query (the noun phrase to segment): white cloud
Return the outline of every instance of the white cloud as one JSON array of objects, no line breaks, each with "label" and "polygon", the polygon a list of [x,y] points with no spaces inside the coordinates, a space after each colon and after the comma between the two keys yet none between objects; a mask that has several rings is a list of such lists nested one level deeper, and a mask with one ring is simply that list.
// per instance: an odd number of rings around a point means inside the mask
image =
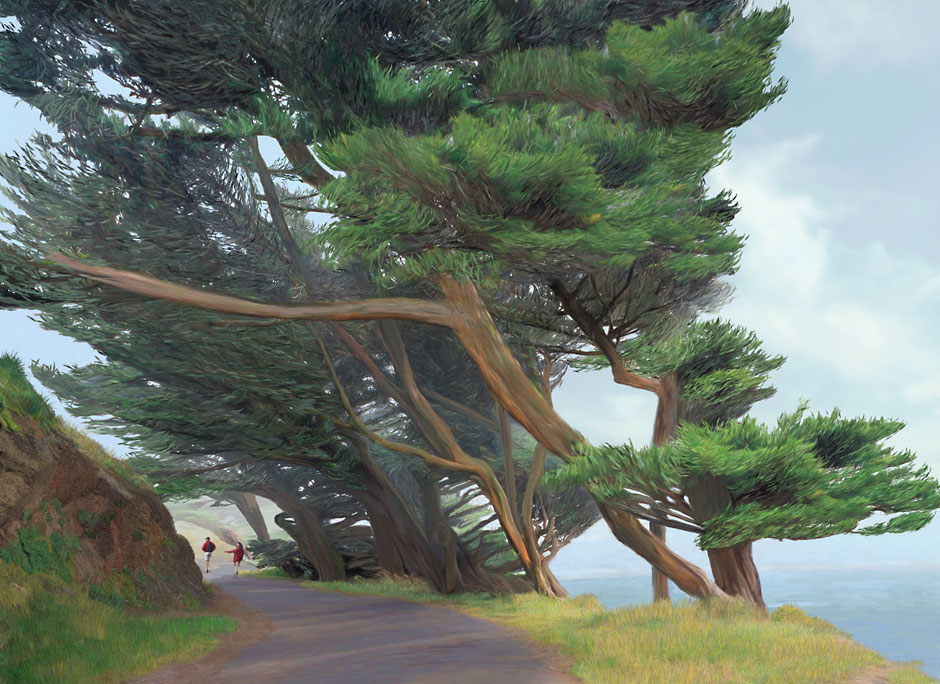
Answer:
[{"label": "white cloud", "polygon": [[[902,3],[891,3],[880,0],[788,0],[794,22],[785,35],[785,40],[806,51],[818,66],[829,69],[845,65],[865,67],[912,64],[923,60],[940,56],[940,43],[935,38],[934,31],[924,31],[923,26],[933,26],[940,22],[940,4],[934,0],[906,0]],[[778,4],[779,0],[759,0],[754,5],[766,10]]]},{"label": "white cloud", "polygon": [[[912,426],[896,437],[893,443],[916,450],[924,461],[940,467],[940,455],[930,435],[940,429],[940,358],[937,342],[940,337],[940,269],[912,253],[895,254],[881,243],[866,243],[855,238],[853,227],[866,220],[865,209],[874,199],[859,197],[855,213],[823,206],[812,189],[802,185],[798,171],[814,163],[816,138],[808,137],[737,151],[737,157],[716,170],[710,180],[713,187],[728,187],[737,194],[742,210],[735,223],[736,230],[749,235],[738,274],[732,280],[736,288],[735,298],[721,314],[758,332],[768,350],[789,357],[783,373],[787,384],[776,381],[780,393],[774,411],[786,410],[797,397],[806,396],[820,410],[839,404],[846,413],[898,417]],[[890,240],[890,227],[880,233]]]},{"label": "white cloud", "polygon": [[562,385],[554,393],[554,405],[559,414],[573,427],[582,432],[586,438],[595,444],[609,443],[622,444],[630,440],[638,444],[647,444],[651,439],[656,408],[656,397],[650,392],[615,384],[608,370],[586,373],[568,372]]}]

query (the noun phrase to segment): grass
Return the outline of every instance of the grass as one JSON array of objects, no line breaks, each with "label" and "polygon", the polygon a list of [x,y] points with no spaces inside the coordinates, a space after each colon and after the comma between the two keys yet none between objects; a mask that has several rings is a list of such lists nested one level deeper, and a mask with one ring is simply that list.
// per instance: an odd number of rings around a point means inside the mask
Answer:
[{"label": "grass", "polygon": [[29,417],[37,422],[46,430],[56,426],[58,419],[46,400],[37,393],[28,380],[21,361],[13,354],[5,353],[0,356],[0,430],[18,432],[20,428],[15,419],[17,415]]},{"label": "grass", "polygon": [[[443,596],[430,591],[422,582],[385,579],[380,580],[329,583],[301,582],[303,586],[338,592],[390,596],[413,601],[443,605],[526,632],[531,639],[567,657],[572,664],[571,673],[590,684],[788,684],[846,682],[863,671],[890,664],[883,657],[851,640],[848,635],[822,620],[808,616],[796,606],[782,606],[769,617],[741,603],[683,601],[630,606],[608,611],[593,596],[588,595],[561,602],[533,594],[499,597],[476,594]],[[893,684],[930,684],[936,682],[911,665],[901,665],[887,675]],[[277,569],[265,569],[254,576],[284,577]]]},{"label": "grass", "polygon": [[196,614],[182,617],[134,614],[70,591],[67,585],[56,577],[43,574],[29,575],[16,566],[0,562],[0,582],[5,586],[0,598],[0,682],[16,682],[20,684],[77,684],[87,682],[116,683],[155,670],[168,663],[193,659],[209,651],[217,642],[216,635],[234,630],[238,623],[226,617]]}]

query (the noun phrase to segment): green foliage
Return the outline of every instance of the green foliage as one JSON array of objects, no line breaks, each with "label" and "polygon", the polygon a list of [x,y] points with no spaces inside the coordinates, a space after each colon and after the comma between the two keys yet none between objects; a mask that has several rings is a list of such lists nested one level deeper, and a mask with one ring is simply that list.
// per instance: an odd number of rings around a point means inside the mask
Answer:
[{"label": "green foliage", "polygon": [[[674,374],[677,379],[680,401],[679,418],[685,422],[715,424],[740,417],[755,403],[773,395],[776,389],[766,385],[770,374],[784,363],[785,357],[770,355],[761,348],[761,342],[753,332],[720,319],[691,323],[678,334],[657,338],[652,335],[643,335],[621,344],[618,351],[625,364],[641,375],[652,377]],[[597,370],[607,364],[603,361],[586,357],[573,365],[580,370]]]},{"label": "green foliage", "polygon": [[75,517],[81,526],[89,528],[94,528],[100,523],[100,515],[84,510],[80,510]]},{"label": "green foliage", "polygon": [[[228,317],[118,295],[58,271],[42,272],[42,255],[56,251],[265,301],[358,299],[379,296],[437,299],[437,274],[468,278],[477,286],[530,377],[539,375],[539,346],[581,348],[595,336],[561,315],[556,278],[604,283],[590,313],[625,338],[673,320],[683,322],[708,299],[719,277],[734,272],[743,240],[729,229],[736,209],[727,192],[709,196],[704,176],[727,155],[731,131],[782,94],[784,84],[770,79],[779,37],[789,21],[786,8],[745,13],[735,0],[660,0],[645,3],[331,2],[212,3],[205,0],[169,0],[157,14],[140,4],[66,2],[63,7],[15,1],[8,8],[17,23],[4,35],[2,87],[36,107],[62,136],[36,138],[16,154],[0,159],[13,235],[0,257],[12,301],[39,301],[44,325],[88,343],[109,360],[65,373],[36,367],[35,372],[80,414],[93,417],[163,463],[148,473],[163,498],[180,498],[277,479],[270,462],[314,463],[318,471],[291,483],[311,508],[330,501],[329,519],[362,515],[360,507],[336,491],[362,491],[362,466],[348,439],[329,423],[348,416],[335,385],[343,384],[368,428],[404,441],[430,440],[393,396],[364,376],[358,361],[336,353],[339,383],[328,375],[312,325],[247,326]],[[278,188],[300,254],[283,263],[292,248],[259,200],[243,137],[274,136],[289,157],[271,172],[295,181],[330,167],[337,177],[307,194]],[[421,382],[489,416],[494,403],[450,337],[443,345],[462,370],[446,388],[435,372],[435,335],[419,333],[407,342]],[[582,495],[540,494],[537,507],[544,530],[559,522],[555,540],[583,529],[591,517]],[[441,473],[388,456],[379,463],[421,518],[416,485]],[[700,401],[746,392],[751,377],[729,371],[689,390]],[[454,418],[459,441],[488,463],[499,463],[492,434]],[[382,370],[393,366],[385,340],[368,325],[347,325]],[[474,483],[450,473],[446,499],[473,501]],[[135,98],[98,92],[100,74],[134,88]],[[473,530],[479,514],[453,503],[458,530]],[[308,209],[332,214],[325,229],[307,218]],[[341,348],[334,331],[323,330],[329,349]],[[564,370],[564,352],[559,352],[554,382]],[[644,312],[629,308],[638,300],[652,301]]]},{"label": "green foliage", "polygon": [[41,573],[53,573],[66,582],[71,581],[71,569],[69,563],[72,553],[79,548],[79,540],[73,535],[54,532],[47,537],[41,535],[38,529],[32,526],[19,528],[16,538],[0,550],[0,560],[17,565],[30,574]]},{"label": "green foliage", "polygon": [[99,601],[108,605],[120,608],[125,607],[126,603],[119,593],[113,588],[107,585],[103,587],[91,582],[88,588],[88,595],[92,600]]},{"label": "green foliage", "polygon": [[[902,423],[885,419],[843,418],[837,409],[828,414],[809,415],[803,405],[795,413],[782,415],[774,427],[763,426],[750,417],[716,426],[685,424],[680,427],[678,438],[667,446],[638,448],[632,445],[584,448],[576,461],[553,477],[554,483],[586,484],[601,498],[636,506],[638,492],[652,497],[665,488],[689,495],[701,533],[697,543],[703,548],[719,548],[763,538],[811,539],[851,532],[869,535],[917,530],[927,524],[940,504],[940,485],[925,466],[915,467],[913,453],[888,448],[883,442],[901,429]],[[705,482],[716,482],[727,497],[717,510],[696,509],[695,489]],[[858,529],[859,524],[878,513],[895,517]]]}]

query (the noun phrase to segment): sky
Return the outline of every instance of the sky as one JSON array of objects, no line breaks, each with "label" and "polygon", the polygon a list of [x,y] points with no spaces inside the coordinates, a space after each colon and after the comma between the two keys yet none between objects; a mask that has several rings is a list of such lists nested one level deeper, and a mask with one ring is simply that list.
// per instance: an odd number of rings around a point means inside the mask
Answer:
[{"label": "sky", "polygon": [[[736,295],[719,316],[756,331],[768,351],[789,358],[771,380],[779,392],[751,412],[769,422],[804,399],[821,412],[838,406],[843,414],[898,418],[908,425],[890,443],[912,450],[940,476],[940,448],[932,437],[940,430],[940,238],[935,234],[940,133],[934,119],[940,103],[940,47],[934,28],[940,24],[940,4],[934,0],[907,0],[893,4],[870,0],[796,0],[790,3],[795,22],[785,34],[775,74],[790,81],[786,96],[736,131],[732,158],[709,175],[712,190],[731,189],[742,208],[733,226],[748,237],[738,273],[731,279]],[[831,568],[891,564],[936,564],[940,570],[940,520],[920,532],[871,538],[852,535],[805,542],[761,541],[754,546],[758,566],[765,572],[777,567]],[[595,443],[649,442],[656,400],[648,393],[615,385],[607,372],[569,374],[553,398],[560,414]],[[601,523],[560,552],[552,567],[561,579],[649,571],[644,562],[619,544]],[[0,311],[0,348],[43,363],[80,364],[95,360],[90,348],[39,328],[24,311]],[[0,152],[12,151],[42,124],[31,110],[0,94]],[[670,539],[680,553],[707,566],[690,535],[670,531]],[[121,450],[111,437],[101,441]]]}]

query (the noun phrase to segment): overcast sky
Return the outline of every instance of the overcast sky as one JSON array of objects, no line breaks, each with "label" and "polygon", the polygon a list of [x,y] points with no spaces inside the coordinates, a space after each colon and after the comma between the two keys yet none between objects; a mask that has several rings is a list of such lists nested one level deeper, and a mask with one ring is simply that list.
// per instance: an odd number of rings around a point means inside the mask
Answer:
[{"label": "overcast sky", "polygon": [[[873,0],[796,0],[790,3],[795,21],[785,35],[776,73],[789,79],[789,91],[782,100],[737,131],[732,158],[709,177],[712,189],[730,188],[743,206],[734,228],[749,237],[734,284],[736,295],[720,315],[756,331],[769,352],[787,355],[788,361],[772,378],[779,393],[753,410],[759,419],[770,421],[805,397],[816,410],[838,407],[847,415],[886,416],[903,420],[908,425],[891,443],[914,451],[940,475],[940,448],[933,437],[940,433],[940,240],[935,233],[940,139],[935,115],[940,106],[940,44],[936,39],[940,1],[920,0],[886,3]],[[607,373],[570,374],[554,398],[560,413],[594,442],[649,441],[655,400],[647,393],[614,385]],[[852,566],[879,563],[940,563],[940,521],[919,532],[875,538],[851,536],[808,542],[760,542],[755,551],[759,566]],[[23,312],[0,312],[0,349],[17,351],[23,359],[63,365],[93,361],[91,349],[38,328]],[[553,566],[560,577],[647,571],[644,563],[614,541],[604,526],[597,526],[560,553]],[[0,94],[0,151],[11,151],[41,123],[31,110]],[[669,533],[680,551],[693,555],[691,536]]]}]

